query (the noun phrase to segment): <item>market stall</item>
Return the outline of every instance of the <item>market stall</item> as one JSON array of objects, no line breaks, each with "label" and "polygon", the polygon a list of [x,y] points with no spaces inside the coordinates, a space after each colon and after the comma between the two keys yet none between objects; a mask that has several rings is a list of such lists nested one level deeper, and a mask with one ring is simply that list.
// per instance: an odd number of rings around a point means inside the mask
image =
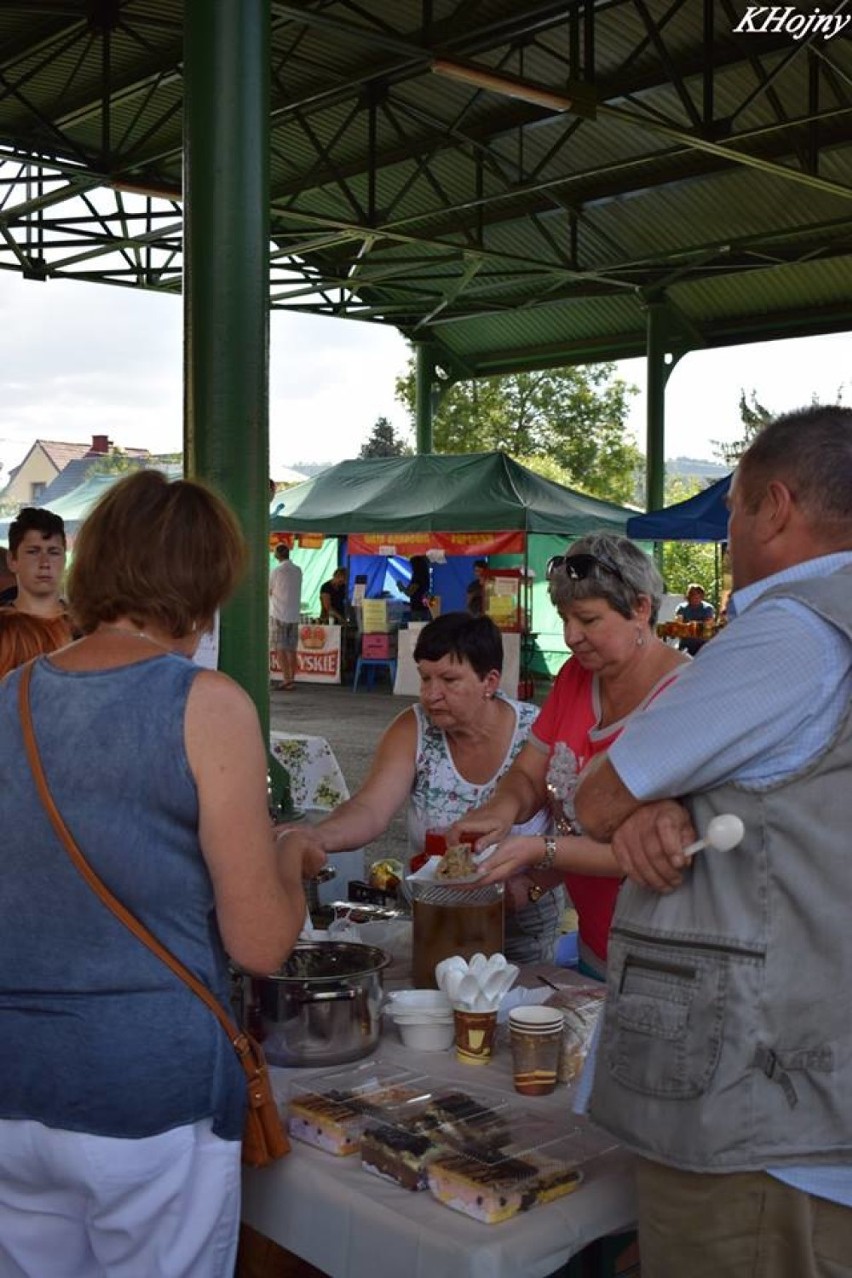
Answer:
[{"label": "market stall", "polygon": [[[429,553],[433,566],[433,593],[441,598],[441,610],[464,606],[464,581],[471,576],[474,558],[487,557],[490,569],[509,568],[532,575],[529,603],[524,609],[523,628],[504,627],[506,634],[518,633],[518,657],[521,679],[530,668],[543,675],[559,667],[566,656],[559,625],[547,598],[543,564],[570,539],[597,530],[624,534],[631,511],[546,480],[501,452],[459,455],[425,455],[345,461],[283,494],[270,518],[271,536],[337,538],[340,562],[351,563],[362,557],[391,559]],[[535,642],[524,642],[523,635],[537,631]]]}]

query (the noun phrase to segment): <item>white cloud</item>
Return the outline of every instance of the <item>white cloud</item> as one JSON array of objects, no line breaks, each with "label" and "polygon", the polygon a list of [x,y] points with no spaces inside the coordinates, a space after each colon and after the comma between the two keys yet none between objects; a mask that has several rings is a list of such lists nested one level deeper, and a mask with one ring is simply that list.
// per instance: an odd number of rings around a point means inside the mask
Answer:
[{"label": "white cloud", "polygon": [[[37,283],[0,272],[0,318],[4,335],[0,380],[0,462],[6,468],[19,464],[35,437],[86,443],[93,433],[108,433],[116,445],[177,452],[182,444],[182,305],[179,297],[66,281]],[[386,326],[273,312],[270,327],[270,450],[273,467],[312,461],[334,462],[357,454],[379,415],[388,417],[400,433],[408,434],[408,417],[394,398],[394,379],[405,371],[409,349],[398,332]],[[740,390],[752,391],[774,412],[807,404],[813,396],[852,403],[852,334],[694,352],[684,357],[671,373],[667,393],[666,455],[712,456],[712,441],[738,438],[740,431],[738,404]],[[645,442],[645,392],[633,402],[629,423],[641,448]],[[623,376],[645,388],[644,360],[630,360],[619,365]]]}]

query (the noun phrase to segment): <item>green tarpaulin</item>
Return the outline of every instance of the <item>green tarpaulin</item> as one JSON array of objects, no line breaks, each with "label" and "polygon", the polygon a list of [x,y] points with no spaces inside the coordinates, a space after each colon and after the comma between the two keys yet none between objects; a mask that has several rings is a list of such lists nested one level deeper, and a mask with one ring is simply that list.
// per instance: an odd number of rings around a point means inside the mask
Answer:
[{"label": "green tarpaulin", "polygon": [[[322,533],[329,537],[360,533],[521,531],[527,535],[527,562],[534,573],[533,616],[537,638],[533,669],[555,673],[566,658],[560,621],[549,600],[543,571],[548,556],[564,549],[567,542],[586,533],[603,530],[624,535],[627,521],[636,511],[588,496],[543,478],[499,451],[481,454],[417,456],[344,461],[304,483],[277,494],[271,505],[273,531]],[[491,564],[518,562],[499,556]]]},{"label": "green tarpaulin", "polygon": [[310,480],[276,495],[271,507],[273,531],[314,532],[342,536],[352,533],[405,532],[525,531],[573,538],[598,529],[624,534],[627,519],[637,512],[578,492],[541,477],[501,452],[458,455],[424,455],[343,461]]}]

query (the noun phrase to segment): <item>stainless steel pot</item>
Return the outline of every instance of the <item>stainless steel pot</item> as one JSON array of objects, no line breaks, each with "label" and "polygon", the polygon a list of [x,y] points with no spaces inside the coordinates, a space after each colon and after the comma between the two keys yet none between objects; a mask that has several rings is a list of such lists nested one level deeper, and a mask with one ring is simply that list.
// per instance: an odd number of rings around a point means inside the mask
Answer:
[{"label": "stainless steel pot", "polygon": [[318,941],[298,943],[282,969],[266,978],[243,977],[243,1019],[247,1028],[261,1039],[269,1064],[288,1066],[321,1066],[347,1063],[367,1056],[378,1046],[381,1024],[382,974],[391,957],[378,947],[348,942]]}]

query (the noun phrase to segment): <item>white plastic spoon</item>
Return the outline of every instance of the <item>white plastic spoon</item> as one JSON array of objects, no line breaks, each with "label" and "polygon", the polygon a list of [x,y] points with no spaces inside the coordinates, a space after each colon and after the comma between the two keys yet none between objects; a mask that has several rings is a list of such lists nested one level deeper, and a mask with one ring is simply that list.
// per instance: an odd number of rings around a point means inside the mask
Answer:
[{"label": "white plastic spoon", "polygon": [[460,971],[462,974],[467,971],[467,962],[460,956],[452,956],[439,962],[435,968],[435,978],[439,988],[442,988],[447,975],[450,971]]},{"label": "white plastic spoon", "polygon": [[517,978],[519,969],[514,965],[508,965],[490,974],[483,988],[483,994],[490,1007],[497,1007],[502,998]]},{"label": "white plastic spoon", "polygon": [[744,824],[738,816],[729,813],[716,816],[709,822],[704,838],[695,841],[683,849],[683,855],[688,858],[703,849],[714,849],[720,851],[730,851],[740,843],[744,834]]},{"label": "white plastic spoon", "polygon": [[474,975],[468,971],[462,978],[457,988],[455,996],[452,1000],[453,1006],[470,1011],[474,1010],[474,1004],[479,992],[479,983]]},{"label": "white plastic spoon", "polygon": [[439,984],[450,1001],[451,1005],[456,1006],[459,1000],[460,987],[463,979],[467,978],[467,972],[454,968],[444,974],[442,981]]}]

